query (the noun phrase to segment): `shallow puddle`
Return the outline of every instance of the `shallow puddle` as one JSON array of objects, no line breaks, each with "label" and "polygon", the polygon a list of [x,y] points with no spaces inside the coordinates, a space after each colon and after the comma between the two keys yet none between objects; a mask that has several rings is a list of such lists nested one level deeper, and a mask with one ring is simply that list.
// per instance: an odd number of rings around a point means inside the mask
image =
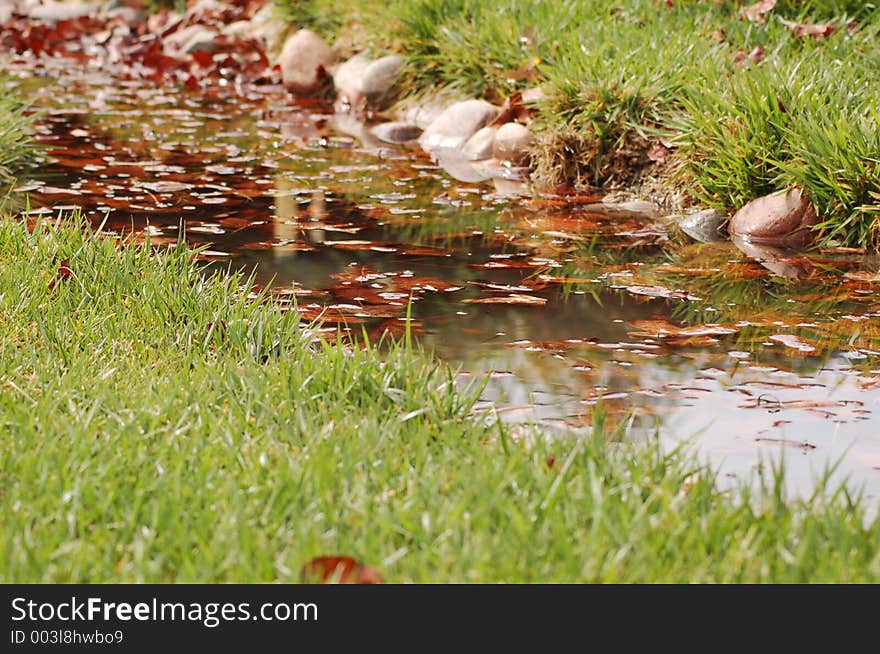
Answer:
[{"label": "shallow puddle", "polygon": [[21,57],[6,65],[14,76],[9,85],[25,90],[40,111],[37,135],[50,157],[37,173],[21,181],[9,199],[37,216],[81,206],[103,231],[134,233],[158,246],[173,246],[181,239],[202,247],[207,266],[249,270],[310,320],[321,318],[330,336],[340,328],[378,338],[386,331],[400,336],[407,327],[407,305],[412,299],[411,329],[420,341],[463,370],[462,380],[490,375],[479,409],[510,423],[536,422],[557,433],[577,432],[589,425],[598,403],[617,421],[629,420],[632,438],[658,433],[669,443],[692,438],[701,451],[733,478],[785,455],[791,484],[806,490],[826,465],[839,461],[836,478],[849,477],[871,496],[880,496],[880,283],[877,259],[858,251],[746,254],[731,243],[699,244],[670,229],[661,217],[602,205],[599,197],[506,196],[516,185],[458,182],[417,149],[377,143],[354,121],[332,117],[326,104],[296,104],[274,84],[238,85],[223,78],[195,89],[124,77],[101,66],[72,69],[68,60]]}]

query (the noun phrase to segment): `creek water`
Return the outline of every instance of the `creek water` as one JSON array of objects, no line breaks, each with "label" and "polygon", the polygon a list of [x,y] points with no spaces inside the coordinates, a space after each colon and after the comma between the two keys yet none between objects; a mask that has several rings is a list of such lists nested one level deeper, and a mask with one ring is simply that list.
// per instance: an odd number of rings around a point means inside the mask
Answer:
[{"label": "creek water", "polygon": [[377,143],[358,122],[333,116],[327,104],[298,103],[272,85],[238,88],[231,82],[193,90],[122,77],[97,66],[70,67],[70,62],[19,58],[6,64],[12,76],[7,85],[27,94],[38,111],[36,136],[48,155],[44,164],[21,179],[9,198],[34,214],[54,215],[79,206],[103,231],[135,233],[159,246],[173,246],[180,240],[206,248],[201,255],[211,269],[244,270],[290,299],[308,320],[321,318],[329,335],[341,328],[378,338],[382,333],[403,334],[411,297],[411,329],[421,343],[462,370],[462,379],[490,377],[477,408],[511,424],[536,424],[562,438],[588,430],[597,403],[634,438],[658,436],[670,445],[686,440],[722,472],[722,480],[742,479],[784,456],[790,485],[806,492],[826,467],[835,463],[834,481],[846,479],[876,500],[880,491],[880,289],[876,258],[859,251],[835,250],[776,254],[762,265],[729,242],[698,244],[670,227],[661,216],[603,205],[598,197],[562,197],[528,193],[504,180],[470,183],[457,181],[417,148]]}]

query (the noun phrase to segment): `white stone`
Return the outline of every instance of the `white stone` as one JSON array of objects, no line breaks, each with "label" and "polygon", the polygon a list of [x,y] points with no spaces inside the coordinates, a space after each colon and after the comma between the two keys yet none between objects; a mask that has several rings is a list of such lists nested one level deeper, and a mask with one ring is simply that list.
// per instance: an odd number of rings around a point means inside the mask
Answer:
[{"label": "white stone", "polygon": [[334,68],[332,72],[334,85],[337,95],[337,109],[358,109],[364,101],[363,87],[362,83],[365,72],[371,62],[365,55],[358,54]]},{"label": "white stone", "polygon": [[492,158],[496,136],[498,129],[491,126],[480,128],[462,147],[462,152],[468,159],[475,160],[482,160]]},{"label": "white stone", "polygon": [[71,1],[67,2],[63,1],[57,2],[53,0],[48,0],[42,4],[32,4],[28,3],[26,10],[27,15],[34,20],[40,20],[53,23],[63,20],[69,20],[95,14],[99,8],[95,4],[77,1]]},{"label": "white stone", "polygon": [[415,140],[421,135],[422,129],[415,125],[408,123],[395,121],[383,123],[376,125],[371,128],[372,133],[380,140],[387,143],[401,144]]},{"label": "white stone", "polygon": [[442,149],[460,150],[464,145],[478,130],[487,125],[497,116],[498,111],[496,107],[483,100],[472,99],[456,103],[446,109],[426,128],[419,141],[420,145],[427,151]]},{"label": "white stone", "polygon": [[533,137],[527,127],[515,122],[511,122],[503,125],[499,128],[494,143],[493,156],[497,159],[510,162],[520,166],[528,161],[530,149],[533,143]]},{"label": "white stone", "polygon": [[209,51],[214,49],[214,41],[219,34],[215,31],[200,25],[191,25],[180,29],[168,35],[163,42],[163,48],[167,53],[172,54],[188,53],[198,51]]},{"label": "white stone", "polygon": [[285,87],[293,93],[302,94],[314,93],[319,90],[323,80],[323,71],[327,70],[333,62],[334,54],[329,45],[319,36],[310,30],[301,29],[289,38],[285,43],[279,58],[279,63]]},{"label": "white stone", "polygon": [[370,63],[363,72],[361,83],[362,92],[369,105],[378,105],[385,97],[391,89],[405,62],[402,57],[395,55],[388,55]]}]

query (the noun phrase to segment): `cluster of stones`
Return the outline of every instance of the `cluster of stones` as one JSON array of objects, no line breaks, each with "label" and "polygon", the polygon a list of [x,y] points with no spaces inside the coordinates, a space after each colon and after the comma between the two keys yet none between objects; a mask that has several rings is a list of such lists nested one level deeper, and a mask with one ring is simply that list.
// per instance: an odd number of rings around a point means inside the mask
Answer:
[{"label": "cluster of stones", "polygon": [[[533,137],[526,125],[512,121],[498,124],[501,109],[481,99],[466,99],[444,106],[434,101],[401,112],[397,120],[378,124],[370,128],[371,134],[380,141],[397,144],[414,142],[431,154],[454,176],[465,181],[476,181],[497,176],[511,170],[521,173],[528,163]],[[394,85],[406,62],[396,54],[372,60],[360,53],[343,62],[338,62],[334,51],[318,34],[303,28],[286,40],[278,60],[284,84],[289,91],[298,95],[319,94],[332,85],[336,97],[335,110],[363,116],[372,111],[386,109],[387,101],[393,97]]]}]

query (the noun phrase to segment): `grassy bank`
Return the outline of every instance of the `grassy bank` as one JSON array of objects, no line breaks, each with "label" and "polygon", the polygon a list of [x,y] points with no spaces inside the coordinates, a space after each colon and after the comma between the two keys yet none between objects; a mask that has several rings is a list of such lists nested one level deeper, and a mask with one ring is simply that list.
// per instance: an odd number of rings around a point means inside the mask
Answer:
[{"label": "grassy bank", "polygon": [[795,184],[806,187],[825,220],[821,228],[825,242],[875,246],[880,238],[880,141],[877,100],[880,89],[880,15],[876,3],[847,0],[779,1],[770,13],[748,17],[744,11],[752,2],[632,0],[611,3],[600,0],[524,0],[517,2],[473,0],[278,0],[289,20],[346,43],[358,43],[374,51],[393,50],[407,54],[410,64],[404,88],[413,93],[446,86],[495,100],[538,84],[547,92],[534,125],[541,137],[533,156],[539,177],[548,183],[630,183],[634,177],[653,177],[707,205],[733,210],[757,196]]},{"label": "grassy bank", "polygon": [[[8,94],[2,94],[0,98],[0,189],[14,180],[14,172],[29,160],[34,154],[33,146],[29,134],[30,119],[24,114],[24,107],[21,101]],[[4,84],[3,79],[0,75],[0,85]]]},{"label": "grassy bank", "polygon": [[656,447],[616,443],[599,428],[591,441],[526,442],[468,418],[472,397],[455,390],[449,369],[403,343],[383,352],[314,343],[292,313],[273,303],[248,300],[240,277],[202,277],[187,250],[154,255],[146,248],[87,237],[77,222],[28,231],[20,222],[0,221],[0,425],[0,582],[292,581],[309,557],[340,552],[358,556],[396,582],[559,581],[877,581],[880,576],[880,522],[866,523],[863,502],[832,490],[801,501],[785,497],[780,482],[769,481],[764,499],[718,492],[710,474],[681,452],[662,454]]}]

